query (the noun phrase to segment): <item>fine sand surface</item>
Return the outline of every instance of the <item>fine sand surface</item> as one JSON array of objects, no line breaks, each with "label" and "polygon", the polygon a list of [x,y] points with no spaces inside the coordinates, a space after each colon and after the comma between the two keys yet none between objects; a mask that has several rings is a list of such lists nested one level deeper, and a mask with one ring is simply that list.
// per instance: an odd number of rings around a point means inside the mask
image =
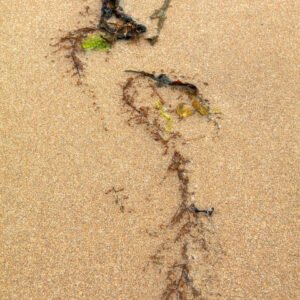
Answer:
[{"label": "fine sand surface", "polygon": [[[192,161],[189,167],[190,187],[195,193],[195,202],[199,208],[215,207],[215,214],[208,220],[202,217],[208,236],[209,249],[205,255],[194,244],[188,249],[191,260],[191,276],[205,299],[299,299],[299,187],[299,68],[299,1],[173,0],[158,43],[153,47],[143,40],[137,43],[118,42],[110,53],[89,53],[82,58],[86,65],[84,84],[76,87],[76,79],[66,72],[72,66],[62,52],[52,53],[55,49],[49,45],[68,31],[87,25],[97,18],[99,0],[52,0],[0,1],[0,48],[1,184],[0,299],[44,299],[159,300],[166,286],[166,272],[169,267],[152,264],[150,257],[173,233],[164,229],[180,202],[177,177],[173,173],[164,180],[171,155],[162,155],[162,146],[153,140],[142,126],[127,125],[128,115],[123,107],[121,86],[129,75],[123,72],[127,68],[181,75],[199,87],[204,96],[222,111],[221,128],[217,134],[213,128],[199,117],[199,123],[186,121],[185,132],[192,140],[180,150]],[[163,0],[124,0],[124,8],[138,20],[150,27],[154,25],[148,18]],[[115,202],[113,193],[105,194],[112,186],[124,189],[120,195],[124,211]],[[177,255],[171,245],[164,253],[171,262]],[[79,15],[86,5],[91,7],[90,16]]]}]

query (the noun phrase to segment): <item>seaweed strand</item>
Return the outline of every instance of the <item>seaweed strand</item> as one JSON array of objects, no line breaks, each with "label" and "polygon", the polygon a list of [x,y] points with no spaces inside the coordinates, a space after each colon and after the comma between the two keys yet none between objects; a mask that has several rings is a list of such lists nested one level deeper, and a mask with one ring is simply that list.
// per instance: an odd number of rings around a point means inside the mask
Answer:
[{"label": "seaweed strand", "polygon": [[[161,294],[161,300],[167,300],[176,299],[180,300],[195,299],[202,297],[202,292],[195,284],[191,275],[192,265],[192,261],[188,254],[189,246],[200,245],[200,251],[207,251],[208,242],[203,229],[203,223],[199,217],[200,213],[208,218],[212,216],[214,208],[200,209],[192,202],[192,196],[194,193],[190,191],[190,180],[187,168],[190,160],[184,156],[181,152],[176,149],[175,143],[174,148],[167,170],[176,174],[178,181],[177,186],[180,193],[180,201],[167,227],[174,235],[171,239],[164,241],[150,258],[150,261],[157,266],[162,268],[168,265],[168,270],[166,276],[166,285]],[[185,93],[190,97],[201,97],[197,87],[190,83],[185,83],[177,80],[173,81],[167,75],[163,74],[157,75],[143,71],[127,70],[126,72],[135,74],[138,76],[128,78],[123,88],[123,102],[129,109],[133,116],[128,120],[135,120],[137,124],[144,124],[147,131],[150,132],[155,141],[160,141],[168,150],[168,141],[161,135],[162,129],[156,118],[151,115],[151,108],[138,104],[136,97],[138,94],[135,81],[142,78],[153,80],[156,84],[148,83],[155,96],[160,97],[160,104],[167,104],[156,91],[156,86],[165,86],[175,88]],[[176,247],[179,252],[174,261],[168,261],[167,252],[171,249]]]},{"label": "seaweed strand", "polygon": [[153,19],[158,19],[156,34],[146,39],[150,42],[151,45],[155,45],[155,44],[158,40],[160,33],[164,25],[166,18],[166,13],[170,5],[171,0],[164,0],[163,4],[162,5],[159,9],[156,9],[150,17],[150,19],[155,20]]}]

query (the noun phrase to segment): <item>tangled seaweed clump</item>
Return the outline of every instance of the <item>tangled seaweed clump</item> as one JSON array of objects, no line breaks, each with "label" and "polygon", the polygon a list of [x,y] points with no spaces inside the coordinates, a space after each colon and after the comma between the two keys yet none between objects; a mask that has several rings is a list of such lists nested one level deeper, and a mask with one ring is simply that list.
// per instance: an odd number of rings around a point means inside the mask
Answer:
[{"label": "tangled seaweed clump", "polygon": [[[58,40],[53,46],[57,47],[56,52],[60,50],[64,50],[68,52],[65,57],[70,59],[72,64],[72,68],[74,71],[73,75],[78,77],[77,83],[81,85],[84,69],[84,65],[79,54],[85,51],[95,50],[108,51],[117,40],[124,40],[137,39],[148,30],[144,25],[138,23],[130,16],[126,14],[121,6],[119,0],[102,0],[102,4],[99,15],[99,20],[98,25],[80,28],[69,32]],[[110,21],[113,17],[117,20],[114,22]]]},{"label": "tangled seaweed clump", "polygon": [[157,87],[169,87],[183,93],[187,95],[192,105],[192,107],[185,103],[180,103],[177,107],[177,114],[182,117],[186,117],[191,116],[194,112],[198,112],[201,116],[206,116],[210,115],[210,108],[208,100],[204,99],[200,93],[198,88],[193,84],[187,82],[183,82],[179,80],[172,80],[165,74],[161,74],[157,76],[153,74],[142,71],[126,70],[126,72],[136,73],[142,76],[150,79],[156,82]]},{"label": "tangled seaweed clump", "polygon": [[[183,82],[179,80],[173,80],[165,74],[156,75],[142,71],[125,70],[126,72],[136,74],[136,77],[129,77],[126,83],[123,87],[123,101],[130,110],[132,115],[130,120],[136,120],[140,123],[148,124],[147,127],[154,134],[161,137],[154,140],[160,140],[166,144],[168,138],[175,134],[177,138],[183,136],[177,129],[181,120],[197,115],[201,117],[205,117],[209,121],[214,121],[215,125],[218,118],[211,109],[209,101],[203,97],[198,88],[193,84],[187,82]],[[171,93],[163,97],[158,88],[167,88]],[[153,93],[146,98],[147,90]],[[178,97],[185,100],[184,102],[176,100]],[[145,85],[143,89],[138,85],[140,83]],[[160,89],[164,93],[167,89]]]},{"label": "tangled seaweed clump", "polygon": [[[142,24],[136,22],[132,17],[125,13],[123,8],[120,5],[120,0],[103,0],[102,4],[100,22],[99,20],[98,29],[110,34],[113,39],[122,39],[126,40],[139,38],[139,36],[147,31],[147,27]],[[114,22],[107,22],[113,17],[117,18],[117,22],[113,23]]]}]

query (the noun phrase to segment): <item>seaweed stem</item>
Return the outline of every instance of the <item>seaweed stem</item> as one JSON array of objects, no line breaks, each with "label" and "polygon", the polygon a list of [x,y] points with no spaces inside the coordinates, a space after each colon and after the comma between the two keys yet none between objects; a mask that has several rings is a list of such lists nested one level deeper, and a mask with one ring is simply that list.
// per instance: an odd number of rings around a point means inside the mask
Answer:
[{"label": "seaweed stem", "polygon": [[166,18],[166,13],[170,5],[171,0],[164,0],[163,4],[162,5],[159,9],[156,9],[150,17],[151,20],[158,19],[156,34],[148,38],[147,39],[153,47],[153,45],[157,42],[161,31],[164,25]]}]

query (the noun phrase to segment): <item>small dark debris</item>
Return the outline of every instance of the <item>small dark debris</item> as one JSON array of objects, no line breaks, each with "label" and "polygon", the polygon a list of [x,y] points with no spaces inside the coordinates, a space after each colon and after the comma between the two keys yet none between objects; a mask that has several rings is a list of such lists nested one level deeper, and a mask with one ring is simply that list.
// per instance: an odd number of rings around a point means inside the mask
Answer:
[{"label": "small dark debris", "polygon": [[113,195],[115,204],[118,205],[121,212],[124,213],[125,211],[124,201],[128,199],[129,197],[127,195],[123,195],[123,194],[120,195],[118,194],[124,191],[124,188],[117,189],[114,187],[113,187],[104,193],[107,195],[112,193]]},{"label": "small dark debris", "polygon": [[203,213],[208,216],[212,216],[212,215],[214,212],[214,208],[212,207],[213,208],[203,209],[204,210],[199,209],[194,205],[196,204],[192,204],[189,206],[189,210],[194,213]]}]

